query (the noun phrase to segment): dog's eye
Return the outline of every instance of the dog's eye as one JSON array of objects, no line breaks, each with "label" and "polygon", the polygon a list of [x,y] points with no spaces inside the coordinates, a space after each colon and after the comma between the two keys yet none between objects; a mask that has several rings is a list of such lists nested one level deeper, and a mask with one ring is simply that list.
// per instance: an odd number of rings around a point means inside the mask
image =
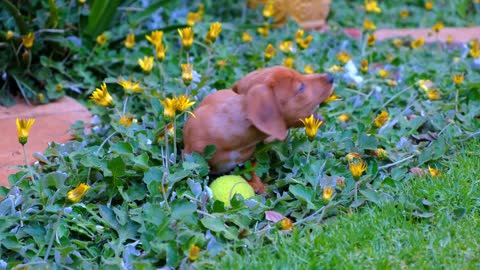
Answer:
[{"label": "dog's eye", "polygon": [[298,90],[298,92],[303,92],[305,89],[305,84],[302,82],[299,87]]}]

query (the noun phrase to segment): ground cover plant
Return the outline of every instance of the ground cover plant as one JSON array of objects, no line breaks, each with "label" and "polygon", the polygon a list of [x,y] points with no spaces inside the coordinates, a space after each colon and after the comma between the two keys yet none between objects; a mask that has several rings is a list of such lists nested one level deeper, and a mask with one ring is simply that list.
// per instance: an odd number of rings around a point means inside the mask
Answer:
[{"label": "ground cover plant", "polygon": [[[249,254],[260,244],[266,245],[275,239],[308,234],[310,230],[327,230],[336,220],[374,206],[387,210],[399,206],[403,219],[428,224],[438,218],[436,199],[412,192],[412,196],[401,196],[411,182],[421,177],[428,183],[434,183],[449,170],[449,158],[479,134],[479,73],[480,45],[477,39],[467,44],[443,43],[424,44],[424,40],[398,39],[378,42],[372,31],[386,9],[396,13],[407,7],[424,13],[413,18],[431,18],[432,36],[442,29],[443,16],[424,8],[423,1],[398,6],[388,2],[374,6],[375,1],[369,1],[347,12],[351,15],[361,10],[363,34],[360,40],[350,39],[335,27],[325,33],[302,31],[291,22],[280,28],[270,26],[272,11],[269,4],[247,12],[242,20],[243,4],[230,5],[228,12],[210,1],[181,10],[164,4],[168,14],[161,23],[149,20],[111,28],[90,37],[89,46],[68,45],[73,60],[59,62],[52,56],[40,55],[40,65],[68,72],[52,85],[78,85],[82,90],[76,97],[86,99],[95,117],[89,133],[84,130],[85,123],[76,123],[72,130],[76,140],[65,144],[51,144],[43,154],[37,154],[37,163],[10,177],[11,188],[0,187],[0,268],[22,267],[103,268],[214,267],[216,260],[228,264],[236,252]],[[211,198],[206,158],[197,154],[182,156],[182,128],[186,118],[199,101],[211,92],[227,88],[251,70],[274,65],[284,65],[305,73],[330,72],[336,77],[335,93],[318,111],[326,120],[322,123],[312,123],[304,118],[307,128],[291,130],[286,141],[260,145],[255,153],[256,167],[247,164],[231,173],[244,176],[253,169],[269,186],[265,194],[246,199],[235,196],[229,208]],[[452,214],[464,219],[478,214],[478,204],[467,208],[452,208]],[[19,139],[28,151],[28,122],[19,122]],[[84,12],[93,11],[94,4],[70,1]],[[120,16],[135,17],[138,13],[133,5]],[[449,14],[455,14],[445,2],[439,2]],[[466,18],[474,16],[475,9],[467,9]],[[207,148],[207,158],[216,149]],[[226,21],[216,20],[221,12]],[[456,15],[455,25],[464,19]],[[467,5],[478,7],[474,0]]]}]

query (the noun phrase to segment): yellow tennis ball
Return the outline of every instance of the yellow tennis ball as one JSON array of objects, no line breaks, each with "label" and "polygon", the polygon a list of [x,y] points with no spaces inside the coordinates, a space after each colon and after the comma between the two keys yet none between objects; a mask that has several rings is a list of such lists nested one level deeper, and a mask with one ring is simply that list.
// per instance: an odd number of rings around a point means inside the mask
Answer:
[{"label": "yellow tennis ball", "polygon": [[224,206],[230,206],[230,201],[235,194],[239,194],[245,199],[249,198],[255,195],[253,188],[249,185],[247,181],[240,176],[232,175],[227,175],[216,178],[210,185],[210,188],[213,194],[213,199],[221,201],[226,205]]}]

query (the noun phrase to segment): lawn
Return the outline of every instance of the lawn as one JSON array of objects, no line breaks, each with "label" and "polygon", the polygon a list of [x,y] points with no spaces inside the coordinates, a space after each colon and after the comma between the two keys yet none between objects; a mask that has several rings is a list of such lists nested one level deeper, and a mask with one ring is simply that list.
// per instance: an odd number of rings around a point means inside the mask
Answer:
[{"label": "lawn", "polygon": [[[266,238],[259,236],[258,243],[251,248],[241,248],[226,253],[219,264],[205,259],[202,266],[225,269],[271,269],[275,268],[284,269],[418,269],[478,269],[480,262],[478,255],[480,248],[479,236],[480,216],[479,206],[480,190],[478,185],[480,180],[478,156],[480,145],[477,141],[468,144],[447,164],[448,168],[439,178],[425,177],[415,177],[406,182],[393,194],[396,200],[376,206],[370,206],[319,222],[311,223],[288,234],[277,232]],[[421,205],[429,211],[431,218],[423,219],[412,215],[411,204]]]},{"label": "lawn", "polygon": [[[3,64],[2,104],[11,104],[18,95],[35,104],[46,103],[68,94],[86,105],[94,116],[92,123],[77,122],[72,127],[73,140],[65,144],[51,144],[33,165],[19,165],[21,171],[9,177],[10,188],[0,188],[0,268],[41,268],[132,269],[181,268],[314,268],[444,268],[467,269],[479,268],[478,138],[480,126],[480,42],[477,38],[463,44],[454,41],[426,43],[424,39],[400,38],[382,41],[376,39],[374,29],[381,27],[428,27],[433,37],[446,26],[466,26],[479,23],[479,1],[333,1],[327,32],[301,30],[292,20],[279,27],[274,26],[274,10],[263,4],[250,11],[243,2],[217,3],[213,1],[166,1],[31,1],[23,6],[5,0],[0,15],[1,47],[7,49],[0,56]],[[266,193],[247,198],[235,195],[229,206],[213,198],[208,160],[216,148],[208,146],[203,154],[181,155],[184,147],[182,129],[191,113],[208,94],[230,87],[251,71],[281,64],[303,73],[329,73],[335,78],[335,92],[315,111],[324,118],[318,130],[310,127],[291,129],[286,140],[259,144],[254,155],[256,166],[248,162],[230,174],[248,176],[253,169],[268,186]],[[19,149],[28,152],[29,127],[33,121],[19,122]],[[345,35],[342,27],[357,27],[363,31],[360,40]]]}]

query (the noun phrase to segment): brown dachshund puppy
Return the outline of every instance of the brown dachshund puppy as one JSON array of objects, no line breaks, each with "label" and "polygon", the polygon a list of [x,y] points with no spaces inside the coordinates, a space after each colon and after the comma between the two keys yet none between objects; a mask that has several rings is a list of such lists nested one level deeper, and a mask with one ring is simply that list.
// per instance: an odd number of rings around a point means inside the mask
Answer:
[{"label": "brown dachshund puppy", "polygon": [[[208,160],[212,174],[221,174],[229,171],[248,160],[253,154],[256,146],[260,141],[284,140],[287,136],[288,128],[302,126],[300,119],[310,116],[318,105],[331,95],[333,91],[333,79],[330,75],[322,74],[303,75],[291,69],[280,66],[270,67],[252,72],[234,84],[233,90],[221,90],[207,96],[193,112],[195,116],[188,119],[183,130],[185,149],[185,153],[197,152],[202,154],[207,145],[216,145],[216,151],[212,158]],[[265,186],[256,175],[249,181],[251,186],[259,193],[263,193]]]}]

